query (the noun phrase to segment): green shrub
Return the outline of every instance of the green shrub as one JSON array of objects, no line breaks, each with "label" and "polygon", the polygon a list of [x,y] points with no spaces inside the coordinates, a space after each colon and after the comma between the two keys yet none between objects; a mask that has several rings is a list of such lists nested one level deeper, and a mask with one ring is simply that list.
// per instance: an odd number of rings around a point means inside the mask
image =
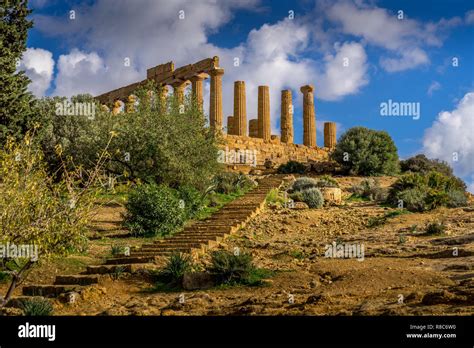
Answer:
[{"label": "green shrub", "polygon": [[192,218],[196,216],[203,207],[204,204],[203,199],[203,195],[199,191],[192,187],[188,186],[182,186],[178,188],[179,197],[183,200],[186,218]]},{"label": "green shrub", "polygon": [[[55,147],[60,143],[63,147],[65,156],[72,156],[75,164],[86,169],[96,161],[97,155],[107,142],[111,131],[116,135],[110,145],[109,156],[105,169],[108,174],[115,176],[124,181],[129,181],[162,184],[172,187],[188,185],[201,190],[208,186],[212,177],[222,168],[218,162],[218,146],[219,138],[206,124],[206,117],[197,105],[189,97],[184,100],[184,109],[180,109],[180,103],[171,96],[166,100],[166,108],[161,108],[158,97],[155,106],[145,102],[147,90],[156,92],[156,87],[151,84],[142,87],[133,93],[139,97],[141,101],[135,112],[116,115],[101,110],[100,105],[96,104],[96,110],[94,119],[77,116],[66,116],[56,117],[55,112],[55,103],[63,100],[60,98],[45,98],[39,101],[38,116],[41,127],[41,144],[53,173],[57,165],[53,156]],[[91,95],[74,96],[71,101],[98,103]]]},{"label": "green shrub", "polygon": [[380,187],[379,180],[375,179],[364,179],[360,184],[354,185],[350,188],[350,192],[352,192],[354,197],[367,199],[373,201],[384,201],[387,197],[387,191]]},{"label": "green shrub", "polygon": [[398,199],[403,202],[403,207],[410,211],[418,212],[422,212],[428,210],[426,200],[426,192],[421,190],[418,188],[414,188],[412,189],[407,189],[402,191],[397,195]]},{"label": "green shrub", "polygon": [[424,211],[433,209],[440,206],[446,206],[450,207],[457,206],[465,203],[461,195],[464,194],[464,190],[465,184],[457,178],[452,176],[447,176],[438,172],[431,171],[427,173],[408,173],[399,178],[391,187],[387,200],[388,204],[397,205],[402,201],[404,206],[411,211]]},{"label": "green shrub", "polygon": [[130,192],[126,207],[127,211],[124,217],[124,225],[129,228],[133,234],[140,236],[165,236],[171,234],[183,226],[186,218],[186,213],[181,203],[177,191],[163,185],[147,184],[149,185],[141,185],[137,187]]},{"label": "green shrub", "polygon": [[283,164],[282,164],[278,167],[277,172],[281,174],[301,174],[305,173],[306,169],[306,166],[302,163],[295,161],[288,161],[287,163]]},{"label": "green shrub", "polygon": [[225,172],[215,176],[214,179],[215,190],[217,193],[228,194],[245,191],[256,185],[255,182],[242,173]]},{"label": "green shrub", "polygon": [[298,202],[303,202],[303,198],[302,191],[295,191],[297,192],[290,193],[289,196],[293,201]]},{"label": "green shrub", "polygon": [[285,199],[281,194],[279,190],[280,189],[274,188],[270,190],[266,197],[266,203],[268,204],[272,204],[281,206],[281,205],[285,204]]},{"label": "green shrub", "polygon": [[445,230],[446,232],[446,227],[444,224],[440,223],[431,223],[427,225],[425,229],[425,234],[428,235],[433,235],[444,234]]},{"label": "green shrub", "polygon": [[22,305],[22,309],[25,316],[48,316],[52,315],[53,311],[53,307],[50,301],[46,299],[40,298],[34,298],[26,300]]},{"label": "green shrub", "polygon": [[114,256],[120,255],[124,254],[124,250],[125,250],[123,246],[114,244],[114,245],[111,246],[111,254]]},{"label": "green shrub", "polygon": [[329,175],[324,175],[320,177],[317,182],[317,187],[327,187],[338,188],[339,186],[338,182],[333,178]]},{"label": "green shrub", "polygon": [[447,192],[449,199],[447,206],[451,208],[467,206],[467,202],[468,203],[466,194],[463,191],[459,190],[452,189]]},{"label": "green shrub", "polygon": [[362,175],[366,176],[379,175],[393,175],[399,172],[399,166],[397,149],[393,141],[388,133],[384,131],[377,131],[361,127],[355,127],[350,129],[340,137],[335,149],[331,156],[337,162],[341,165],[343,170],[352,175]]},{"label": "green shrub", "polygon": [[320,190],[317,188],[309,188],[302,191],[302,201],[306,203],[309,207],[310,208],[318,208],[322,207],[324,203],[324,199],[322,194]]},{"label": "green shrub", "polygon": [[3,283],[9,282],[11,278],[10,274],[8,272],[0,271],[0,284]]},{"label": "green shrub", "polygon": [[400,167],[402,172],[407,172],[426,173],[432,171],[436,171],[443,174],[448,176],[452,176],[453,174],[452,168],[446,162],[435,159],[428,159],[424,154],[420,154],[404,160],[400,161]]},{"label": "green shrub", "polygon": [[313,188],[317,187],[318,181],[315,179],[308,177],[302,177],[297,179],[296,179],[294,183],[292,185],[290,191],[291,193],[295,193],[309,188]]},{"label": "green shrub", "polygon": [[215,276],[218,282],[226,284],[241,283],[245,283],[251,273],[255,268],[252,263],[252,257],[250,254],[244,253],[235,254],[228,251],[221,250],[219,251],[215,251],[211,253],[211,263],[208,267],[208,271]]},{"label": "green shrub", "polygon": [[170,288],[174,288],[181,287],[182,280],[185,273],[192,271],[194,267],[192,259],[190,255],[179,253],[173,253],[169,258],[166,264],[162,270],[157,274],[157,282],[164,284]]}]

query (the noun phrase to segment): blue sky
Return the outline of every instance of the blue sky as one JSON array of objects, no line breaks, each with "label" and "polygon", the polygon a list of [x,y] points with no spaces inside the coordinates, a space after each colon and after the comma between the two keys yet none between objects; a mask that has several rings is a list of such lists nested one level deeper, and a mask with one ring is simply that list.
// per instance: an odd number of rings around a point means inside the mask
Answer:
[{"label": "blue sky", "polygon": [[[32,0],[31,4],[35,26],[29,33],[28,48],[21,65],[33,81],[31,89],[36,95],[70,95],[89,92],[94,95],[143,79],[147,68],[172,60],[179,66],[217,55],[224,69],[224,111],[226,116],[232,114],[232,87],[235,80],[246,80],[248,119],[256,117],[257,85],[270,85],[273,134],[279,134],[279,90],[289,88],[293,90],[295,142],[302,143],[301,93],[298,88],[306,83],[315,85],[318,144],[322,146],[321,121],[337,121],[340,132],[357,125],[388,131],[395,141],[402,158],[422,152],[450,163],[461,177],[474,189],[474,5],[472,1],[451,0],[413,1],[313,0],[287,1],[244,0],[214,1],[210,0],[122,1],[102,0],[78,1]],[[380,104],[387,101],[420,103],[420,119],[404,116],[385,117],[380,115]],[[124,58],[130,59],[130,66],[123,66]],[[184,11],[185,18],[178,19],[180,11]],[[239,66],[234,66],[235,57],[239,59]],[[74,11],[75,19],[70,19],[70,11]],[[293,11],[295,18],[289,18],[289,11]]]}]

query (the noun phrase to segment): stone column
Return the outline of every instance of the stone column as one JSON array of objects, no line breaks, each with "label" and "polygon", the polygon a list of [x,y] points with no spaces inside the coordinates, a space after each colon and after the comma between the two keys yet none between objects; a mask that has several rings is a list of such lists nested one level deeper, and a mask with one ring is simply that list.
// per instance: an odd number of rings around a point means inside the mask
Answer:
[{"label": "stone column", "polygon": [[304,135],[303,142],[305,146],[312,147],[316,147],[316,129],[315,125],[316,119],[315,120],[314,99],[314,87],[311,85],[305,85],[300,89],[303,94],[303,117]]},{"label": "stone column", "polygon": [[246,136],[247,132],[246,102],[245,83],[244,81],[235,81],[234,84],[234,116],[233,114],[234,119],[233,126],[235,135]]},{"label": "stone column", "polygon": [[258,89],[258,137],[266,140],[270,140],[271,135],[270,116],[270,109],[269,86],[259,86]]},{"label": "stone column", "polygon": [[258,132],[259,129],[258,124],[258,119],[253,119],[249,120],[249,136],[252,137],[256,138],[259,137]]},{"label": "stone column", "polygon": [[281,93],[281,141],[284,143],[293,143],[294,139],[293,132],[293,113],[292,94],[291,90],[283,90]]},{"label": "stone column", "polygon": [[158,90],[158,100],[159,106],[161,109],[165,109],[166,107],[169,90],[169,87],[166,85],[162,86],[160,86]]},{"label": "stone column", "polygon": [[232,135],[234,134],[234,117],[232,116],[228,116],[227,119],[227,134]]},{"label": "stone column", "polygon": [[192,84],[192,95],[201,111],[203,110],[203,81],[206,77],[202,74],[198,74],[198,75],[192,77],[190,80]]},{"label": "stone column", "polygon": [[136,107],[137,97],[134,95],[129,95],[127,99],[126,108],[126,113],[136,112]]},{"label": "stone column", "polygon": [[184,104],[184,101],[185,89],[188,84],[188,82],[186,81],[184,82],[179,82],[172,85],[172,86],[174,90],[174,94],[177,99],[179,104]]},{"label": "stone column", "polygon": [[324,146],[330,149],[334,149],[336,145],[337,140],[336,139],[336,123],[332,122],[325,122],[324,125]]},{"label": "stone column", "polygon": [[112,111],[113,115],[116,115],[122,112],[122,107],[124,103],[120,100],[115,100],[113,105],[113,109]]},{"label": "stone column", "polygon": [[208,73],[211,77],[210,86],[210,106],[209,115],[210,127],[216,130],[222,130],[223,123],[222,102],[222,76],[224,73],[224,69],[220,68],[215,68]]}]

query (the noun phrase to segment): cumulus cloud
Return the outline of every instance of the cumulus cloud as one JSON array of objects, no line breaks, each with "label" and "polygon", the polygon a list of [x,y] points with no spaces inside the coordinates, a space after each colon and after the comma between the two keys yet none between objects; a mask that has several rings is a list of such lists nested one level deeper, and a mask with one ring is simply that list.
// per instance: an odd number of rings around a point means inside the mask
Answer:
[{"label": "cumulus cloud", "polygon": [[24,53],[20,63],[19,70],[24,70],[27,76],[30,78],[31,82],[28,87],[28,88],[35,96],[40,97],[44,96],[47,90],[50,86],[53,75],[54,63],[51,52],[40,48],[28,48]]},{"label": "cumulus cloud", "polygon": [[346,95],[357,93],[359,89],[368,83],[367,72],[367,56],[362,45],[354,42],[347,42],[341,45],[336,43],[335,47],[336,54],[325,56],[325,72],[321,75],[320,80],[321,88],[319,92],[319,96],[324,99],[331,100],[337,100]]},{"label": "cumulus cloud", "polygon": [[425,46],[441,46],[450,29],[463,23],[462,19],[458,17],[447,19],[442,18],[437,22],[430,22],[424,23],[408,18],[406,13],[402,13],[403,19],[398,19],[398,13],[392,13],[385,9],[371,5],[362,1],[352,2],[341,0],[334,3],[323,2],[329,21],[339,26],[338,31],[344,34],[360,37],[368,44],[383,48],[389,52],[387,56],[381,57],[380,64],[387,72],[396,72],[415,68],[430,62],[425,50]]},{"label": "cumulus cloud", "polygon": [[431,127],[426,130],[423,139],[423,151],[428,157],[437,158],[448,162],[453,167],[456,174],[460,176],[471,176],[474,180],[474,92],[468,92],[452,111],[444,111],[440,112]]}]

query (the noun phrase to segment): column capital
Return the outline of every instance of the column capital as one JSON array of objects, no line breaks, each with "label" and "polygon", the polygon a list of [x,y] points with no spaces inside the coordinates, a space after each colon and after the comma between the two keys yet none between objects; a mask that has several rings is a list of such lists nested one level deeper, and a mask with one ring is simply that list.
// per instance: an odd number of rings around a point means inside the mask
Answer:
[{"label": "column capital", "polygon": [[188,79],[192,82],[195,82],[202,81],[208,78],[208,74],[202,73],[195,75]]},{"label": "column capital", "polygon": [[208,71],[208,74],[212,76],[220,76],[224,74],[224,69],[222,68],[215,68],[213,69]]},{"label": "column capital", "polygon": [[174,88],[183,88],[189,85],[190,83],[190,82],[186,80],[187,81],[181,81],[172,83],[171,86]]},{"label": "column capital", "polygon": [[300,88],[300,91],[305,94],[309,92],[314,92],[314,86],[312,85],[305,85]]}]

